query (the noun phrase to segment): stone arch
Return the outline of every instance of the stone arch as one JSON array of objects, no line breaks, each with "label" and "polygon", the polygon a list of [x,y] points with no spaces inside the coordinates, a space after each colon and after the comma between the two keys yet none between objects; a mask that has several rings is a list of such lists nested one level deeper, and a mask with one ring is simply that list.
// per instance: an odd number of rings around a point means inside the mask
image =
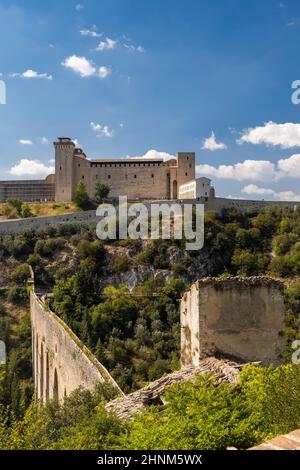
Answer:
[{"label": "stone arch", "polygon": [[58,377],[57,371],[56,367],[54,370],[53,393],[53,399],[57,401],[58,401],[59,397]]},{"label": "stone arch", "polygon": [[49,361],[49,353],[47,350],[46,357],[46,362],[45,379],[45,397],[47,401],[49,398],[49,382],[50,378]]},{"label": "stone arch", "polygon": [[42,342],[41,341],[40,356],[40,399],[43,400],[44,394],[44,346]]},{"label": "stone arch", "polygon": [[177,180],[173,180],[172,187],[172,197],[173,199],[177,199],[178,196],[177,195],[178,187]]}]

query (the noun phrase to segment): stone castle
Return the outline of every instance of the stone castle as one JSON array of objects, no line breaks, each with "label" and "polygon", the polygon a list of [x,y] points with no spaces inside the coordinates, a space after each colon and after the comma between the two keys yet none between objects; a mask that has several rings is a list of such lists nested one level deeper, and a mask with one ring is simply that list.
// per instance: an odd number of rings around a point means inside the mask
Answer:
[{"label": "stone castle", "polygon": [[97,183],[103,183],[110,187],[110,197],[115,198],[121,195],[133,200],[173,200],[199,202],[205,205],[205,210],[213,210],[220,214],[225,209],[235,209],[243,212],[250,211],[258,211],[266,207],[280,206],[293,208],[300,204],[300,202],[233,199],[216,197],[214,189],[209,178],[203,177],[196,178],[195,171],[195,152],[179,152],[176,157],[166,161],[162,159],[130,158],[112,159],[88,159],[83,150],[77,147],[70,137],[60,137],[54,142],[55,154],[55,174],[49,176],[44,180],[0,181],[0,203],[5,201],[10,197],[16,197],[25,202],[46,202],[50,201],[63,202],[70,202],[78,183],[83,182],[90,197],[95,196],[95,188]]},{"label": "stone castle", "polygon": [[94,196],[96,183],[100,182],[107,184],[110,188],[110,197],[117,197],[125,194],[130,199],[177,199],[180,186],[195,180],[195,152],[179,152],[176,158],[165,161],[161,159],[130,158],[112,159],[88,159],[82,149],[76,147],[71,138],[67,137],[61,137],[54,143],[55,151],[55,175],[50,175],[44,180],[0,181],[0,202],[4,202],[10,197],[17,197],[26,202],[45,202],[49,201],[66,202],[71,201],[78,182],[83,182],[90,197]]},{"label": "stone castle", "polygon": [[70,138],[62,137],[55,144],[55,201],[70,201],[79,181],[83,181],[89,196],[94,197],[95,186],[99,182],[107,184],[110,188],[110,196],[115,197],[122,195],[127,195],[129,199],[178,199],[178,188],[185,183],[195,180],[195,152],[182,152],[177,154],[177,158],[166,161],[156,159],[152,160],[143,158],[103,159],[88,160],[82,149],[78,149]]}]

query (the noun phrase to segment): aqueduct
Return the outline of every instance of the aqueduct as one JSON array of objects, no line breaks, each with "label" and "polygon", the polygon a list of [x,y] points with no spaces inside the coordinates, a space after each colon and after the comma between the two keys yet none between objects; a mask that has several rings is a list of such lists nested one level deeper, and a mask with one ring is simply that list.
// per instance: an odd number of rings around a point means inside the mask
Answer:
[{"label": "aqueduct", "polygon": [[49,310],[44,301],[39,297],[35,291],[33,274],[32,272],[30,298],[31,314],[32,336],[32,353],[33,373],[36,398],[44,403],[49,399],[52,399],[61,401],[72,392],[80,387],[92,390],[98,383],[108,383],[118,390],[121,395],[123,393],[108,371],[83,344],[79,339],[72,331],[59,317]]}]

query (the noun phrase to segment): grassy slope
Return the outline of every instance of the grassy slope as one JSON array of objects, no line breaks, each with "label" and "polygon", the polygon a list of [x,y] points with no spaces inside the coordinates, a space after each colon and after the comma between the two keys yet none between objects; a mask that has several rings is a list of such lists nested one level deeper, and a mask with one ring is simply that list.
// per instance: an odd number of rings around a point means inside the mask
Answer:
[{"label": "grassy slope", "polygon": [[[63,203],[46,202],[42,203],[30,203],[28,204],[33,215],[38,217],[47,216],[54,216],[61,215],[78,211],[77,206],[73,203]],[[0,220],[6,220],[7,218],[4,213],[5,204],[0,204]]]}]

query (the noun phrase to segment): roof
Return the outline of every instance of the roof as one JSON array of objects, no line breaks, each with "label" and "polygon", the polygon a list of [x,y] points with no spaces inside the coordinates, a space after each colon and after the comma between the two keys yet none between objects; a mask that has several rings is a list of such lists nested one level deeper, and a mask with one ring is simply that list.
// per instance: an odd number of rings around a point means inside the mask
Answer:
[{"label": "roof", "polygon": [[257,446],[253,447],[247,450],[300,450],[300,430],[296,430],[287,434],[276,437],[265,442]]},{"label": "roof", "polygon": [[212,357],[200,360],[200,365],[196,367],[191,367],[185,368],[162,377],[143,388],[124,397],[114,399],[106,405],[106,410],[114,413],[121,419],[132,419],[132,415],[138,412],[142,412],[146,407],[152,404],[161,402],[160,398],[164,393],[166,389],[176,383],[185,382],[189,381],[194,382],[199,374],[212,373],[215,377],[215,385],[225,382],[232,384],[236,384],[239,376],[239,371],[245,364],[235,362],[225,359],[222,360]]}]

